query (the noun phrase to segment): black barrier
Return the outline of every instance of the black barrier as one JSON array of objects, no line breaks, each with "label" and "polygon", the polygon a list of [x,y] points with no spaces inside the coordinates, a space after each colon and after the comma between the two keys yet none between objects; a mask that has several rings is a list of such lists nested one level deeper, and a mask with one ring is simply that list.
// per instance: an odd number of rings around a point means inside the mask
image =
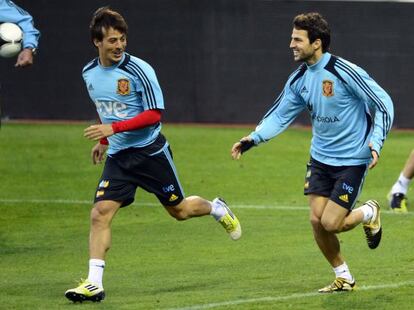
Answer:
[{"label": "black barrier", "polygon": [[[405,128],[414,127],[411,88],[411,74],[414,70],[414,33],[410,30],[414,13],[414,4],[400,3],[239,0],[118,0],[112,2],[112,7],[122,13],[129,24],[128,51],[150,63],[154,67],[164,93],[166,108],[164,120],[170,122],[257,123],[281,90],[288,76],[296,67],[289,46],[292,18],[297,14],[308,11],[319,11],[326,17],[332,28],[331,52],[347,59],[366,69],[375,80],[391,94],[395,104],[395,126]],[[69,119],[86,120],[96,118],[96,113],[87,93],[81,77],[81,68],[96,55],[90,42],[88,28],[91,15],[97,7],[111,3],[94,0],[81,1],[29,0],[15,0],[33,15],[37,27],[42,33],[38,55],[32,68],[26,69],[13,68],[14,60],[0,59],[3,117],[39,119]],[[308,124],[308,115],[300,115],[298,123]]]}]

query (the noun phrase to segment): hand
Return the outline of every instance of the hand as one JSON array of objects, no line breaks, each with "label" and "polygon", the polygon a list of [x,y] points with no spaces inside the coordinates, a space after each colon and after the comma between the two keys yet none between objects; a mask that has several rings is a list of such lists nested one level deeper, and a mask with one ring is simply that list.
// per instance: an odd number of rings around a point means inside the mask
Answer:
[{"label": "hand", "polygon": [[92,148],[91,155],[93,164],[95,165],[98,163],[102,163],[103,159],[104,159],[104,155],[107,149],[108,149],[108,145],[98,143]]},{"label": "hand", "polygon": [[231,155],[233,159],[240,159],[241,155],[246,151],[252,147],[254,145],[253,142],[252,138],[249,136],[248,136],[241,138],[240,141],[236,142],[233,146],[231,150]]},{"label": "hand", "polygon": [[84,131],[84,135],[87,139],[96,141],[101,139],[102,138],[110,136],[114,134],[114,132],[111,124],[100,124],[98,125],[92,125],[85,129]]},{"label": "hand", "polygon": [[24,48],[19,54],[17,58],[17,63],[16,61],[15,67],[25,67],[29,66],[33,64],[33,55],[32,50],[28,48]]},{"label": "hand", "polygon": [[370,164],[369,165],[369,169],[372,169],[377,165],[379,157],[377,152],[373,149],[373,147],[372,143],[369,143],[369,147],[371,151],[372,156],[372,160]]}]

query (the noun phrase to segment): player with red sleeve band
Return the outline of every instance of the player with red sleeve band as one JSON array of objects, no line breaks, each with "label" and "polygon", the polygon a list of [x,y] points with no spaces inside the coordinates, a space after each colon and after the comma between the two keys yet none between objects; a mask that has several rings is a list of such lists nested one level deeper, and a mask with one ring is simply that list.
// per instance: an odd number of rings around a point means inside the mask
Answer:
[{"label": "player with red sleeve band", "polygon": [[115,134],[116,133],[138,129],[153,125],[161,121],[161,111],[155,109],[153,110],[147,110],[130,119],[122,121],[112,123],[112,128]]}]

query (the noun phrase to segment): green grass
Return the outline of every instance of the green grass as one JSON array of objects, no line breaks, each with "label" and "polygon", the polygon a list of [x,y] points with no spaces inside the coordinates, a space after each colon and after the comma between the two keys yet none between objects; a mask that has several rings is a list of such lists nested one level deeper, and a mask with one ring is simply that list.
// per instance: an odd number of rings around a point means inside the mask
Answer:
[{"label": "green grass", "polygon": [[[92,143],[82,138],[83,125],[43,125],[3,124],[0,137],[0,309],[168,309],[217,304],[218,309],[411,309],[414,299],[413,213],[401,216],[383,212],[384,233],[382,243],[376,251],[368,250],[361,227],[340,235],[344,256],[361,289],[351,294],[317,295],[314,290],[332,281],[333,273],[314,243],[306,209],[306,199],[302,193],[305,165],[309,157],[310,130],[291,128],[274,140],[250,151],[239,161],[230,160],[230,146],[251,129],[244,128],[215,128],[166,125],[164,131],[172,146],[181,181],[187,195],[197,194],[209,199],[220,195],[228,201],[242,222],[244,235],[240,241],[232,242],[210,216],[179,222],[169,217],[153,196],[138,190],[135,204],[118,213],[113,224],[113,246],[108,255],[104,280],[107,299],[101,303],[72,304],[63,297],[64,291],[76,285],[75,280],[87,275],[89,217],[90,203],[102,166],[92,166],[89,155]],[[375,198],[385,207],[387,192],[397,177],[412,147],[414,132],[392,132],[382,153],[379,165],[369,173],[360,200]],[[262,210],[259,206],[275,207]]]}]

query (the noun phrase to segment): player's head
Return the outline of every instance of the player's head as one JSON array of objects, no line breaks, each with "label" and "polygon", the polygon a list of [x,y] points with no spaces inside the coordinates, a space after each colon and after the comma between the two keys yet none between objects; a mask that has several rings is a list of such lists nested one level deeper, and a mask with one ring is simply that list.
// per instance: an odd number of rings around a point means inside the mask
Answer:
[{"label": "player's head", "polygon": [[98,48],[101,63],[106,66],[119,62],[121,60],[127,44],[127,33],[128,27],[123,17],[117,12],[112,10],[108,7],[102,7],[94,12],[90,25],[90,32],[93,45]]},{"label": "player's head", "polygon": [[304,13],[296,16],[293,21],[293,27],[292,38],[290,46],[294,53],[294,57],[295,61],[308,61],[320,53],[324,53],[329,50],[330,40],[330,30],[327,21],[318,13]]}]

